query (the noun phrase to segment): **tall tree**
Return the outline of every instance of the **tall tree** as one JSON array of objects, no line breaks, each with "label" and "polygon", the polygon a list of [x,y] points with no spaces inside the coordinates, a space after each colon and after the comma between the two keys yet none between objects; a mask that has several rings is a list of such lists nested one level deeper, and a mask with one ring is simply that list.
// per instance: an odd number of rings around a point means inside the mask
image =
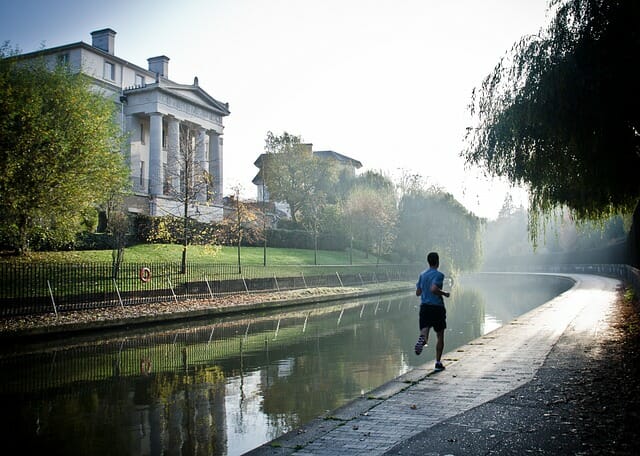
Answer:
[{"label": "tall tree", "polygon": [[383,253],[388,253],[395,239],[395,229],[397,218],[397,202],[393,183],[385,176],[378,172],[368,171],[357,178],[343,205],[343,212],[347,221],[352,241],[357,239],[364,249],[366,254],[376,252],[378,260]]},{"label": "tall tree", "polygon": [[52,243],[69,243],[82,228],[83,214],[106,201],[109,197],[125,188],[129,173],[121,153],[121,135],[115,120],[115,104],[95,91],[87,77],[81,74],[73,74],[68,67],[61,65],[51,68],[43,58],[29,61],[18,60],[16,53],[5,44],[0,50],[0,238],[21,253],[28,251],[31,242],[43,239]]},{"label": "tall tree", "polygon": [[272,201],[283,201],[287,203],[290,209],[292,221],[297,223],[305,207],[311,208],[308,202],[318,199],[320,194],[327,194],[327,189],[331,188],[336,178],[336,169],[329,160],[323,160],[314,156],[309,144],[303,144],[300,137],[285,132],[279,137],[268,131],[265,143],[265,153],[262,157],[263,162],[261,167],[268,192]]},{"label": "tall tree", "polygon": [[356,185],[349,195],[344,206],[344,213],[350,224],[352,238],[358,239],[363,247],[367,256],[369,252],[377,254],[378,261],[382,254],[388,253],[393,243],[394,237],[394,230],[397,218],[397,210],[395,194],[392,190],[386,192],[364,185]]},{"label": "tall tree", "polygon": [[482,220],[472,214],[450,194],[433,187],[428,189],[414,189],[402,196],[399,206],[398,231],[394,251],[402,257],[414,261],[425,261],[425,255],[430,251],[434,250],[439,252],[444,261],[451,270],[469,270],[478,267],[482,256],[481,239]]},{"label": "tall tree", "polygon": [[527,185],[530,190],[530,208],[533,213],[531,234],[535,242],[537,221],[541,215],[550,213],[558,206],[568,207],[576,219],[603,219],[616,212],[630,212],[637,203],[640,196],[640,181],[637,177],[640,161],[640,93],[636,90],[637,74],[631,70],[640,51],[640,2],[633,0],[552,0],[549,5],[554,14],[550,24],[536,35],[522,38],[486,78],[473,97],[471,112],[477,122],[468,132],[468,145],[462,154],[468,163],[479,165],[493,175],[504,176],[514,183]]}]

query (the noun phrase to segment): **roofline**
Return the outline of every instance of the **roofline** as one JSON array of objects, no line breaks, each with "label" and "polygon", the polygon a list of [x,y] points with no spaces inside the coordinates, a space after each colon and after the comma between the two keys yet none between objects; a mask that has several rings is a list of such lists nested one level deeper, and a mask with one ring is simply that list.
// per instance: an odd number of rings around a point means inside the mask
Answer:
[{"label": "roofline", "polygon": [[128,66],[145,73],[148,75],[155,77],[156,73],[115,55],[82,41],[73,43],[39,50],[15,56],[17,59],[29,58],[41,55],[55,54],[59,52],[76,48],[82,48],[103,56],[109,59]]},{"label": "roofline", "polygon": [[[227,116],[231,113],[228,107],[228,103],[224,103],[217,100],[212,97],[201,88],[197,86],[184,85],[172,83],[172,85],[165,85],[161,82],[150,83],[142,86],[127,88],[123,88],[123,94],[127,94],[147,91],[158,90],[168,93],[191,103],[196,103],[204,108],[215,112],[223,116]],[[194,91],[203,94],[211,104],[200,103],[193,99],[187,98],[176,92],[171,90],[171,88],[177,88],[190,91]],[[168,81],[165,77],[161,79]]]},{"label": "roofline", "polygon": [[[43,55],[49,55],[77,48],[81,48],[100,55],[108,59],[129,67],[152,78],[158,79],[158,74],[154,72],[139,66],[129,61],[91,45],[83,41],[73,43],[39,50],[23,54],[16,55],[15,59],[26,59]],[[222,102],[209,95],[206,91],[199,86],[181,84],[163,76],[159,76],[160,79],[170,84],[182,89],[195,90],[202,94],[212,102],[223,116],[228,116],[230,112],[228,107],[228,103]],[[169,59],[164,55],[150,58],[163,57]],[[150,84],[144,87],[155,86],[155,84]],[[123,92],[127,91],[126,87],[121,89]],[[93,79],[99,80],[97,77]]]}]

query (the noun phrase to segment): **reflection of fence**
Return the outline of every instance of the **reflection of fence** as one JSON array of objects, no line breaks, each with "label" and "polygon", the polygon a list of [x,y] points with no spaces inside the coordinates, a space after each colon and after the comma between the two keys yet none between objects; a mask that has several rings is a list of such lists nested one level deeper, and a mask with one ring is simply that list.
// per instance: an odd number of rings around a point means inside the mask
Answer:
[{"label": "reflection of fence", "polygon": [[[237,318],[212,324],[200,324],[172,330],[146,331],[142,333],[103,339],[94,343],[81,342],[65,346],[48,346],[44,349],[20,353],[0,354],[0,393],[23,393],[77,384],[86,381],[100,381],[116,377],[137,377],[164,372],[189,372],[199,371],[204,375],[212,375],[220,379],[225,375],[243,368],[242,355],[258,356],[268,353],[276,356],[279,350],[285,359],[292,351],[309,349],[309,341],[327,337],[334,337],[341,332],[353,333],[348,328],[370,324],[388,316],[390,312],[397,316],[401,312],[413,310],[415,301],[410,295],[399,298],[377,298],[353,300],[336,304],[301,308],[281,313],[272,311],[246,318]],[[204,379],[212,384],[216,378]]]},{"label": "reflection of fence", "polygon": [[640,270],[625,264],[558,264],[556,265],[545,265],[515,266],[508,266],[500,268],[501,271],[534,272],[561,273],[574,273],[595,274],[618,278],[630,285],[634,288],[635,292],[640,294]]},{"label": "reflection of fence", "polygon": [[341,265],[305,266],[242,266],[241,271],[235,264],[190,264],[182,275],[180,263],[135,264],[123,263],[117,279],[113,279],[111,263],[69,264],[54,263],[44,264],[16,264],[0,263],[0,316],[12,316],[86,309],[109,306],[131,305],[172,300],[199,299],[211,299],[230,294],[288,290],[315,287],[355,286],[382,282],[415,279],[421,267],[414,265],[363,265],[345,266]]}]

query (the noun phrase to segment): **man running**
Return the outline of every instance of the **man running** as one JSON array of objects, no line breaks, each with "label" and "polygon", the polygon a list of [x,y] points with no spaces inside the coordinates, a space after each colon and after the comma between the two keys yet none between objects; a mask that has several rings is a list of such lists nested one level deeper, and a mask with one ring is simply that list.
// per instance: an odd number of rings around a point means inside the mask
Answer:
[{"label": "man running", "polygon": [[444,331],[446,327],[446,312],[443,297],[449,297],[451,293],[443,291],[444,274],[438,271],[439,263],[439,255],[435,252],[430,252],[427,257],[429,268],[424,270],[420,275],[416,287],[416,296],[421,297],[421,303],[419,317],[419,324],[420,334],[418,340],[415,345],[415,352],[418,356],[427,344],[429,335],[429,330],[432,326],[437,336],[436,349],[436,355],[435,370],[444,370],[445,368],[441,361],[444,345]]}]

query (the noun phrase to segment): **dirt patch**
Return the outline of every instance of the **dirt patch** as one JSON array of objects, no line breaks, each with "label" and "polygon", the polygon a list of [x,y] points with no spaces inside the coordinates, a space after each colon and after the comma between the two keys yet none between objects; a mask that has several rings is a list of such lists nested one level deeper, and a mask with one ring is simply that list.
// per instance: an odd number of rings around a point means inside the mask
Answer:
[{"label": "dirt patch", "polygon": [[579,398],[575,403],[577,416],[580,423],[580,433],[585,455],[628,455],[640,455],[640,376],[640,307],[637,297],[633,300],[625,299],[622,294],[614,318],[614,329],[611,336],[604,344],[604,356],[589,362],[573,386],[575,397]]}]

